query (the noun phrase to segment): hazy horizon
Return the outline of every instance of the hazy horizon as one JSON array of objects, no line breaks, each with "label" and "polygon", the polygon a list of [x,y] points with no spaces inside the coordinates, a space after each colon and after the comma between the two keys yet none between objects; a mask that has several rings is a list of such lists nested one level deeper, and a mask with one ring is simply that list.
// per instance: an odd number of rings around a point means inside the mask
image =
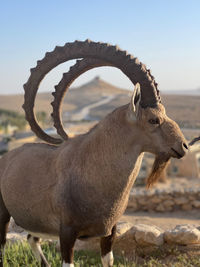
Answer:
[{"label": "hazy horizon", "polygon": [[[199,14],[200,4],[198,0],[189,1],[185,0],[167,1],[152,0],[151,2],[130,0],[122,1],[111,1],[92,2],[88,0],[68,2],[61,0],[57,2],[45,0],[41,2],[37,0],[33,2],[23,0],[19,1],[3,1],[1,7],[2,11],[0,21],[2,26],[0,38],[1,56],[0,71],[1,75],[0,84],[0,94],[23,93],[23,85],[27,80],[30,74],[30,69],[36,65],[37,60],[42,59],[46,51],[52,51],[56,45],[63,45],[67,42],[89,39],[96,41],[108,42],[112,44],[117,44],[122,48],[137,57],[152,70],[161,91],[197,89],[200,87],[200,55],[199,51],[200,43],[200,18]],[[103,67],[89,71],[76,80],[73,86],[78,86],[90,80],[95,76],[99,75],[104,80],[121,88],[131,89],[133,85],[120,71],[109,67]],[[63,72],[67,71],[69,67],[68,62],[60,65],[48,75],[41,84],[40,92],[51,91],[61,78]]]},{"label": "hazy horizon", "polygon": [[[191,89],[187,88],[189,89],[183,89],[165,90],[161,90],[161,95],[162,93],[167,94],[172,94],[189,95],[200,95],[200,88],[195,89],[189,88]],[[75,89],[85,85],[88,83],[92,82],[97,76],[99,77],[99,79],[114,86],[119,89],[126,90],[132,91],[131,90],[133,89],[129,88],[126,88],[120,87],[109,81],[107,81],[103,79],[98,75],[95,76],[90,78],[92,79],[86,81],[86,82],[79,83],[78,85],[74,86],[75,85],[70,86],[71,89]],[[24,91],[20,92],[14,92],[2,93],[0,90],[0,95],[15,95],[24,94]],[[46,93],[50,94],[55,90],[50,91],[46,90],[47,91],[37,91],[40,93]]]}]

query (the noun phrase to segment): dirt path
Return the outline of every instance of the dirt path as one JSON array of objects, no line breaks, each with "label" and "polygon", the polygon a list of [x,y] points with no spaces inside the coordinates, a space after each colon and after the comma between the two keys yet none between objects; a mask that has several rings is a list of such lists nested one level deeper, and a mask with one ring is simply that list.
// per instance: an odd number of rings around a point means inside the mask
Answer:
[{"label": "dirt path", "polygon": [[130,222],[134,224],[140,224],[155,225],[163,229],[164,230],[171,229],[177,225],[180,224],[189,224],[200,225],[200,211],[194,210],[193,210],[189,212],[182,211],[178,211],[165,213],[159,213],[139,212],[130,213],[126,212],[122,217],[121,220],[124,221]]},{"label": "dirt path", "polygon": [[115,98],[115,95],[110,95],[96,102],[85,107],[73,114],[72,113],[71,120],[74,121],[80,121],[84,119],[88,119],[88,116],[90,112],[90,110],[99,106],[104,105],[107,103],[108,103]]}]

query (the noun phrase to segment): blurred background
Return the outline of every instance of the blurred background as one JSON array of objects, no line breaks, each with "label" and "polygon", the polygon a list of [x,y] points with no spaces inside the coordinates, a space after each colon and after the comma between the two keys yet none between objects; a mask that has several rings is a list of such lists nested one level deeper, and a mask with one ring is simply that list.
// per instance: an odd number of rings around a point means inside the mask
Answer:
[{"label": "blurred background", "polygon": [[[1,2],[1,10],[0,23],[1,27],[0,40],[1,59],[0,64],[0,155],[27,142],[39,141],[31,131],[24,117],[24,112],[21,107],[23,103],[23,85],[27,80],[30,74],[30,68],[36,66],[36,61],[42,59],[47,51],[52,51],[56,45],[62,46],[67,42],[88,39],[115,44],[137,57],[150,68],[158,83],[167,114],[178,123],[188,140],[200,135],[200,55],[199,51],[200,43],[200,18],[199,14],[200,4],[198,0],[189,1],[185,0],[167,1],[154,0],[150,1],[138,1],[132,0],[120,1],[89,1],[66,1],[62,0],[54,1],[50,0],[20,1],[9,0]],[[107,67],[101,67],[87,72],[75,81],[66,95],[62,107],[62,118],[65,129],[71,136],[84,133],[115,108],[129,102],[133,91],[133,86],[125,75],[115,68]],[[200,147],[197,143],[191,149],[187,157],[180,160],[172,160],[165,175],[157,187],[171,192],[175,189],[179,191],[183,188],[194,190],[200,183]],[[51,111],[52,92],[62,77],[63,73],[68,71],[74,60],[60,65],[49,73],[42,82],[37,96],[35,110],[38,121],[48,134],[56,135],[50,115]],[[177,209],[190,211],[200,206],[200,202],[195,204],[185,202],[181,204],[168,201],[159,208],[153,204],[147,208],[143,207],[137,203],[131,206],[132,210],[142,209],[150,211],[172,211]],[[146,177],[151,169],[153,159],[152,155],[146,154],[144,159],[137,183],[137,187],[144,187]],[[200,200],[198,195],[193,200]]]}]

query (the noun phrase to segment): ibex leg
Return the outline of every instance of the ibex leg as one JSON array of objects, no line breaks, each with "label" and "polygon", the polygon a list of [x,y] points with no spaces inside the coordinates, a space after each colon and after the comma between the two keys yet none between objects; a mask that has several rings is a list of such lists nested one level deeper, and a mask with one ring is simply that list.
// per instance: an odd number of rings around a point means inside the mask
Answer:
[{"label": "ibex leg", "polygon": [[77,237],[77,233],[73,228],[64,226],[61,226],[60,235],[60,242],[62,261],[62,267],[74,267],[73,261],[74,255],[74,245]]},{"label": "ibex leg", "polygon": [[101,238],[101,258],[103,266],[104,267],[109,267],[113,266],[114,259],[113,257],[112,248],[116,234],[116,225],[115,225],[112,230],[112,232],[110,236],[104,237]]},{"label": "ibex leg", "polygon": [[47,261],[42,251],[40,244],[40,239],[37,237],[31,236],[33,235],[28,234],[27,239],[28,243],[29,243],[34,254],[37,260],[40,262],[41,266],[42,267],[50,267],[50,266]]},{"label": "ibex leg", "polygon": [[3,252],[4,246],[6,242],[6,237],[7,229],[10,219],[10,215],[7,210],[4,204],[1,194],[0,195],[0,267],[3,267]]}]

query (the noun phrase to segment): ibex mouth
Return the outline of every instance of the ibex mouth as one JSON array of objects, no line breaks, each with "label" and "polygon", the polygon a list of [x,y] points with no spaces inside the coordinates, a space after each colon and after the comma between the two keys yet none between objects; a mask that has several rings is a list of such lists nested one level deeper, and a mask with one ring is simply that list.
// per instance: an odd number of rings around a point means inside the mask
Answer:
[{"label": "ibex mouth", "polygon": [[182,158],[184,156],[182,155],[173,148],[170,149],[175,153],[175,154],[178,159]]}]

